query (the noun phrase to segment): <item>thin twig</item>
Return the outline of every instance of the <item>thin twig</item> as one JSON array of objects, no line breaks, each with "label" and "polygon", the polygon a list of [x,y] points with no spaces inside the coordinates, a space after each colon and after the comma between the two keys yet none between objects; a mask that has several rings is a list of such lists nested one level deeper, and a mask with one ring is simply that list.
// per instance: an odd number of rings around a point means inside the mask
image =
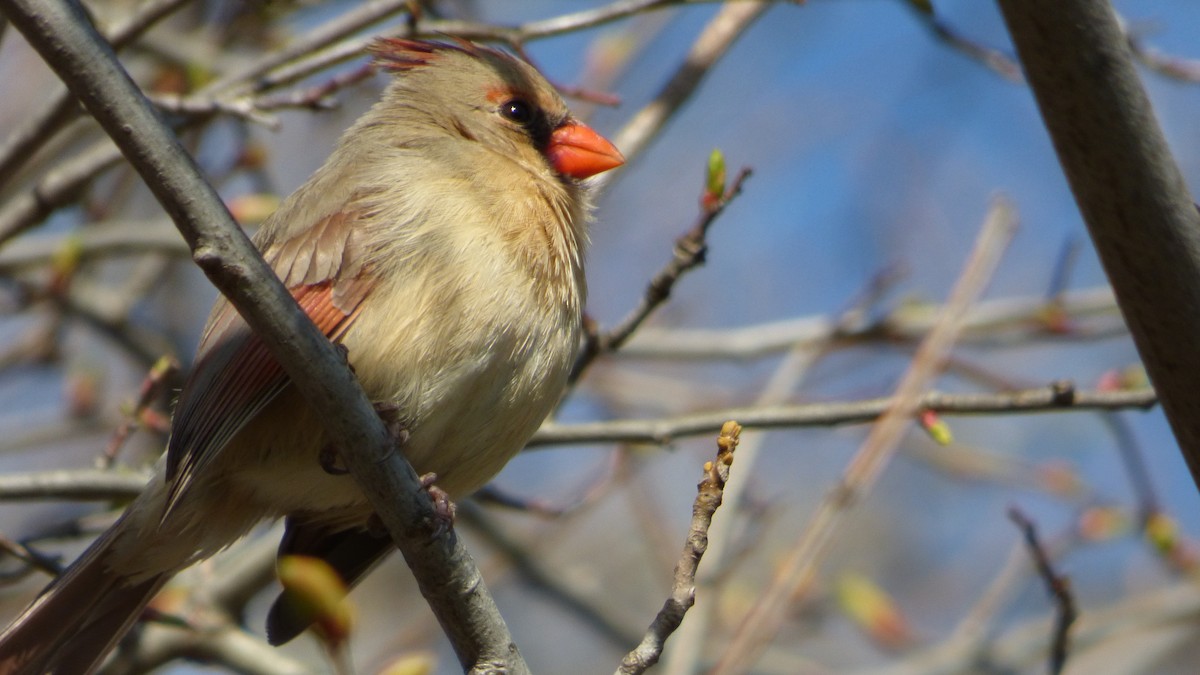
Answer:
[{"label": "thin twig", "polygon": [[132,499],[141,493],[150,477],[147,473],[122,470],[76,469],[72,470],[55,470],[24,473],[0,473],[0,501],[54,500],[111,501]]},{"label": "thin twig", "polygon": [[692,520],[682,553],[674,571],[674,581],[671,594],[651,624],[639,645],[625,656],[616,673],[620,675],[635,675],[641,673],[658,662],[667,639],[678,628],[687,612],[695,602],[695,580],[697,569],[708,545],[708,530],[714,514],[722,503],[723,493],[738,444],[741,426],[730,420],[723,425],[717,441],[718,450],[716,460],[705,463],[703,480],[697,486],[698,493],[694,503]]},{"label": "thin twig", "polygon": [[[637,157],[659,133],[663,127],[698,88],[706,76],[737,40],[769,7],[771,3],[759,0],[725,3],[699,35],[681,64],[653,100],[636,113],[611,139],[630,162]],[[593,182],[596,190],[601,191],[619,173],[611,171],[596,177]]]},{"label": "thin twig", "polygon": [[1035,524],[1014,506],[1008,510],[1008,517],[1020,528],[1039,575],[1045,583],[1049,594],[1054,598],[1057,609],[1054,636],[1051,645],[1049,669],[1053,675],[1057,675],[1062,672],[1068,655],[1069,629],[1077,617],[1077,611],[1067,578],[1055,573],[1048,556],[1038,540]]},{"label": "thin twig", "polygon": [[[398,33],[407,37],[435,38],[452,36],[475,41],[498,42],[516,47],[530,41],[593,28],[637,14],[677,5],[704,2],[717,2],[721,0],[617,0],[606,6],[528,23],[516,27],[451,19],[422,19],[408,24]],[[268,57],[248,70],[222,80],[213,87],[221,90],[250,81],[255,91],[288,85],[326,68],[360,56],[373,36],[354,36],[335,42],[322,35],[300,40],[287,59]],[[733,5],[748,5],[757,3],[744,0]],[[625,152],[628,158],[632,152]]]},{"label": "thin twig", "polygon": [[340,352],[308,319],[229,214],[216,193],[116,59],[107,44],[70,0],[0,0],[9,18],[122,149],[193,248],[193,258],[259,336],[311,407],[322,412],[322,421],[333,437],[340,439],[343,460],[404,556],[465,669],[498,668],[519,674],[529,671],[468,552],[450,528],[435,534],[421,524],[438,520],[414,470],[397,450],[395,438],[384,425]]},{"label": "thin twig", "polygon": [[411,0],[371,0],[357,5],[351,10],[313,28],[281,48],[271,50],[242,70],[222,77],[208,84],[197,93],[203,96],[211,95],[248,86],[254,91],[264,91],[273,85],[263,77],[270,71],[283,65],[303,58],[345,37],[359,32],[363,29],[394,15],[408,10],[413,4]]},{"label": "thin twig", "polygon": [[[895,398],[887,397],[859,401],[730,408],[673,417],[568,424],[553,422],[544,424],[526,447],[533,448],[554,445],[599,443],[639,443],[665,445],[679,438],[713,433],[719,429],[723,419],[737,418],[746,429],[791,428],[869,423],[877,419],[895,404]],[[1024,414],[1047,412],[1147,409],[1157,402],[1153,389],[1146,388],[1124,391],[1077,390],[1067,382],[1059,382],[1047,386],[1014,391],[953,394],[929,392],[916,399],[917,408],[945,415]]]},{"label": "thin twig", "polygon": [[1111,431],[1115,439],[1117,450],[1129,479],[1137,509],[1139,526],[1145,528],[1153,515],[1161,511],[1161,502],[1158,497],[1143,452],[1134,435],[1131,424],[1115,411],[1108,411],[1100,416]]},{"label": "thin twig", "polygon": [[[771,355],[797,347],[824,348],[832,339],[847,344],[859,344],[870,341],[907,342],[920,340],[932,327],[943,307],[932,304],[917,306],[905,304],[871,322],[851,327],[840,320],[826,316],[804,317],[724,329],[643,327],[620,351],[623,358],[688,359],[750,359]],[[1119,312],[1110,287],[1098,287],[1064,293],[1053,306],[1062,321],[1072,322],[1071,331],[1051,330],[1046,321],[1048,303],[1044,296],[998,298],[985,301],[972,308],[965,319],[962,341],[985,344],[1027,344],[1030,336],[1047,338],[1068,337],[1074,340],[1092,337],[1093,333],[1073,324],[1085,318],[1111,318],[1112,330],[1103,330],[1104,335],[1128,335],[1119,319]]]},{"label": "thin twig", "polygon": [[[82,112],[76,101],[65,88],[60,88],[53,95],[52,99],[38,112],[25,119],[18,128],[10,132],[0,144],[0,185],[6,185],[21,167],[62,128]],[[149,0],[138,5],[127,19],[110,31],[107,36],[114,50],[118,50],[135,40],[156,23],[191,0]]]},{"label": "thin twig", "polygon": [[1019,84],[1025,82],[1020,67],[1013,58],[996,49],[985,46],[962,35],[943,19],[937,15],[932,3],[919,0],[901,0],[905,5],[913,10],[935,37],[953,49],[982,64],[1008,81]]},{"label": "thin twig", "polygon": [[1144,43],[1141,33],[1131,27],[1123,20],[1121,24],[1128,45],[1133,55],[1141,64],[1155,72],[1179,81],[1190,83],[1200,83],[1200,60],[1178,57],[1168,54]]},{"label": "thin twig", "polygon": [[64,235],[31,235],[12,242],[0,249],[0,275],[11,275],[39,268],[49,262],[68,244],[77,251],[81,263],[112,256],[158,253],[182,257],[190,252],[168,219],[162,218],[154,220],[123,220],[119,222],[92,222],[87,228]]},{"label": "thin twig", "polygon": [[4,553],[26,564],[18,573],[6,572],[2,580],[5,584],[25,577],[34,570],[40,570],[52,576],[57,576],[62,570],[61,566],[54,558],[42,554],[20,543],[0,535],[0,548]]},{"label": "thin twig", "polygon": [[101,172],[118,164],[122,159],[121,151],[106,137],[98,141],[46,173],[28,190],[8,200],[0,209],[0,245],[41,222],[56,209],[78,197],[85,186]]},{"label": "thin twig", "polygon": [[741,194],[744,182],[751,174],[750,168],[743,168],[738,174],[723,195],[709,203],[705,203],[695,225],[676,241],[672,258],[651,280],[638,306],[634,309],[613,328],[603,333],[592,330],[587,330],[583,349],[573,366],[568,382],[575,383],[589,365],[600,355],[618,350],[654,311],[668,299],[675,284],[683,274],[703,264],[707,251],[707,234],[711,226],[731,201]]},{"label": "thin twig", "polygon": [[594,606],[582,595],[564,583],[549,569],[517,541],[496,524],[483,510],[469,501],[458,505],[457,518],[466,524],[509,563],[513,566],[525,584],[577,618],[597,635],[612,645],[619,646],[627,645],[636,638],[620,621],[607,615],[599,608]]},{"label": "thin twig", "polygon": [[[697,574],[697,593],[715,592],[718,584],[732,573],[732,561],[747,551],[745,524],[762,520],[742,512],[746,505],[753,502],[751,486],[758,460],[765,446],[766,433],[750,432],[742,434],[739,446],[739,470],[726,486],[725,495],[734,511],[715,523],[710,531],[710,546],[705,567]],[[665,675],[684,675],[697,672],[709,634],[709,627],[718,611],[718,602],[702,603],[690,613],[689,618],[672,641],[664,667]],[[788,400],[815,363],[829,351],[796,346],[783,358],[755,400],[756,407],[778,405]],[[861,322],[899,275],[895,267],[873,276],[869,283],[837,318],[835,324],[848,329]]]},{"label": "thin twig", "polygon": [[890,407],[873,427],[838,484],[823,501],[774,582],[767,585],[747,617],[740,624],[714,669],[714,673],[741,673],[750,669],[765,646],[776,634],[786,615],[786,609],[813,581],[818,563],[824,556],[847,512],[869,492],[890,460],[920,407],[922,395],[941,368],[955,341],[964,315],[989,280],[1015,230],[1016,221],[1012,206],[999,199],[993,205],[959,279],[952,290],[944,314],[913,357],[912,363],[898,385]]},{"label": "thin twig", "polygon": [[124,415],[124,418],[110,439],[101,456],[101,468],[108,468],[112,466],[125,443],[133,432],[144,425],[150,407],[161,395],[167,383],[179,369],[179,363],[172,357],[163,356],[150,368],[139,389],[138,396]]}]

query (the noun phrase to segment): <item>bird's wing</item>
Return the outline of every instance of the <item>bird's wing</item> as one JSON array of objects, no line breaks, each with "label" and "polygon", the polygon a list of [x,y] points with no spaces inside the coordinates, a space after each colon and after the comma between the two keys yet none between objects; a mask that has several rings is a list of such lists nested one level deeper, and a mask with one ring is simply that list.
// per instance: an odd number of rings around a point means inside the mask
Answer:
[{"label": "bird's wing", "polygon": [[[179,501],[199,471],[213,460],[239,431],[290,384],[290,380],[260,338],[251,329],[224,296],[217,301],[201,341],[196,362],[177,402],[167,453],[166,475],[170,486],[164,518]],[[266,242],[263,253],[308,317],[330,340],[338,341],[353,322],[373,284],[355,248],[355,213],[342,209],[286,240]]]}]

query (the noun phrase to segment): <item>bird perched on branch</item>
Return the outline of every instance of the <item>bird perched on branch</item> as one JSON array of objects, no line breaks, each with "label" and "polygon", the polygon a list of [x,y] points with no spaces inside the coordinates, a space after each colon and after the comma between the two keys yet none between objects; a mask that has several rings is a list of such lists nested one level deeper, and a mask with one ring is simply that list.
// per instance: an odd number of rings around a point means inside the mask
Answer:
[{"label": "bird perched on branch", "polygon": [[[367,395],[393,411],[407,438],[403,451],[419,473],[436,473],[438,486],[454,497],[483,486],[524,444],[560,398],[579,342],[585,287],[582,259],[588,213],[585,178],[620,165],[624,159],[608,141],[572,117],[558,94],[534,68],[506,54],[477,45],[383,38],[371,47],[379,67],[396,74],[378,103],[348,130],[327,162],[267,220],[255,236],[256,246],[318,328],[343,347]],[[391,550],[392,543],[366,527],[373,511],[351,477],[330,467],[329,452],[338,447],[265,347],[227,300],[219,299],[210,315],[193,369],[178,399],[168,450],[157,475],[127,511],[0,636],[0,674],[85,673],[94,670],[164,584],[181,570],[231,544],[263,519],[288,519],[281,553],[322,556],[351,584]],[[305,630],[308,621],[278,602],[268,618],[268,638],[277,645]]]}]

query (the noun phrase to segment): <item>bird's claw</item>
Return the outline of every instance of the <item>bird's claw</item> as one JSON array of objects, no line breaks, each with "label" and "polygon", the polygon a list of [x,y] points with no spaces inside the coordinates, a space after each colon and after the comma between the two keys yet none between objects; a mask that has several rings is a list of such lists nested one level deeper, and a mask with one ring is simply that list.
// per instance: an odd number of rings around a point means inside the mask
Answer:
[{"label": "bird's claw", "polygon": [[339,452],[331,445],[326,445],[320,450],[318,458],[321,467],[327,474],[334,475],[346,475],[349,471],[342,461]]},{"label": "bird's claw", "polygon": [[373,403],[373,407],[377,414],[384,423],[389,433],[395,439],[397,446],[401,447],[408,443],[409,433],[400,415],[401,407],[399,403],[392,401],[380,401]]},{"label": "bird's claw", "polygon": [[434,517],[432,525],[433,529],[432,538],[438,538],[447,532],[453,525],[455,519],[456,507],[447,493],[434,484],[437,478],[436,473],[426,473],[420,477],[420,487],[428,493],[433,506]]}]

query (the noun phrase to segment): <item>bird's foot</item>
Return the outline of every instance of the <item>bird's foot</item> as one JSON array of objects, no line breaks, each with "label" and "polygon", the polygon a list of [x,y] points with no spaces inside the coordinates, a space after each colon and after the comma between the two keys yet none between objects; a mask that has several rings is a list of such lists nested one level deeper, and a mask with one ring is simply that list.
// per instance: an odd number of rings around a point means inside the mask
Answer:
[{"label": "bird's foot", "polygon": [[401,408],[399,403],[392,401],[373,402],[374,409],[399,447],[403,447],[409,439],[409,433],[400,414]]},{"label": "bird's foot", "polygon": [[322,469],[328,474],[333,475],[344,475],[349,472],[342,460],[339,451],[331,444],[327,444],[321,448],[318,456],[318,460]]},{"label": "bird's foot", "polygon": [[432,538],[437,538],[446,533],[452,526],[455,519],[456,507],[450,499],[448,494],[434,484],[437,478],[436,473],[426,473],[420,477],[421,488],[427,492],[433,505],[434,516],[432,525],[434,529],[432,534]]},{"label": "bird's foot", "polygon": [[[396,402],[374,402],[373,408],[384,423],[389,434],[393,439],[397,448],[401,448],[408,443],[409,434],[399,413],[401,408]],[[329,443],[320,450],[318,458],[320,465],[325,472],[331,475],[343,475],[350,473],[341,458],[339,450],[334,444]]]}]

